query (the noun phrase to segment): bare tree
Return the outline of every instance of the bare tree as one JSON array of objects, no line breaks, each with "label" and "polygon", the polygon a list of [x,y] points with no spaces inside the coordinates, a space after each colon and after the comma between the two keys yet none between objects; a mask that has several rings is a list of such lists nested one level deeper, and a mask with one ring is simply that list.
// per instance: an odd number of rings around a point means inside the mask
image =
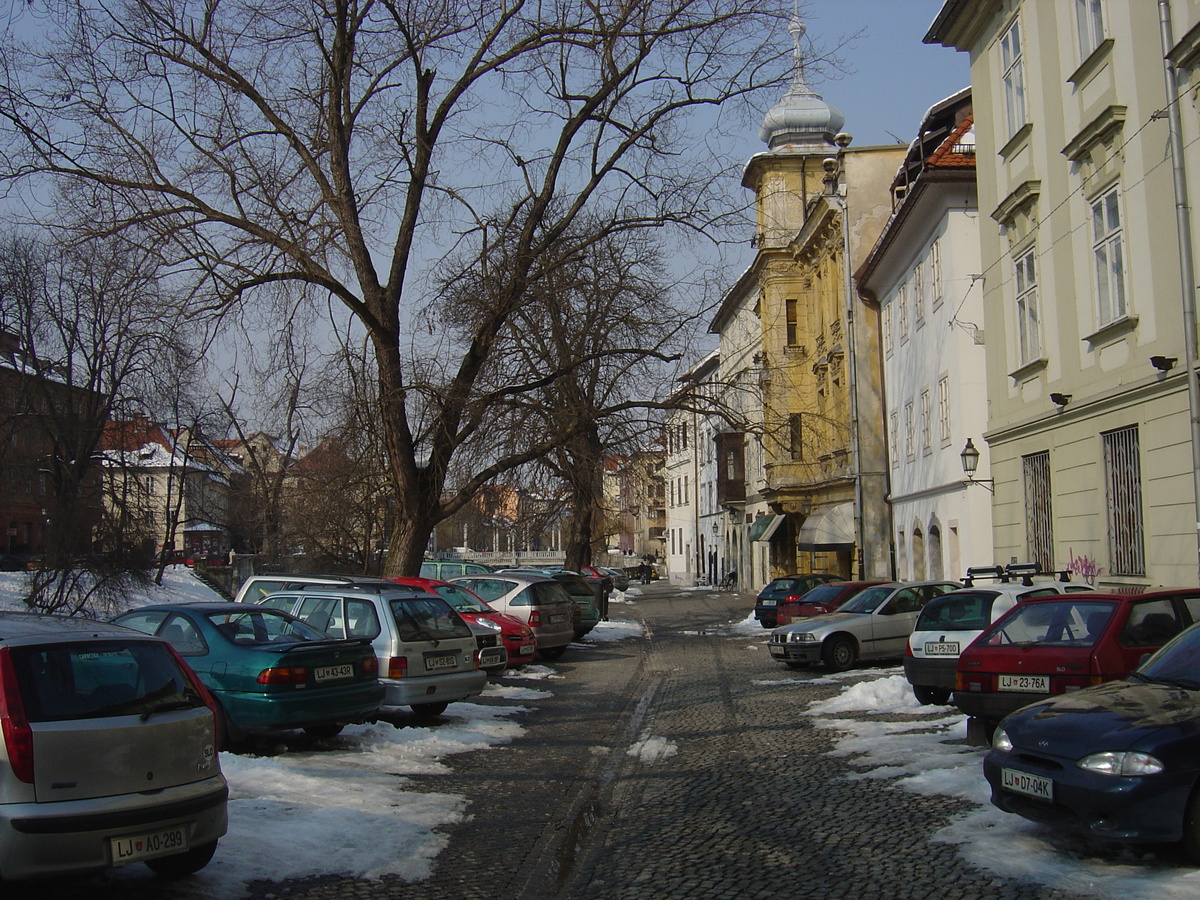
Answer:
[{"label": "bare tree", "polygon": [[[460,496],[444,494],[455,455],[480,425],[478,383],[505,326],[526,300],[534,263],[584,215],[607,209],[609,233],[648,227],[707,230],[731,207],[720,195],[727,163],[714,164],[715,116],[692,118],[776,83],[787,67],[770,46],[786,13],[775,0],[556,0],[544,3],[436,4],[389,0],[129,0],[115,5],[86,0],[47,0],[59,25],[42,45],[4,48],[0,117],[6,124],[11,177],[49,177],[65,183],[83,221],[110,232],[137,225],[169,271],[191,284],[191,310],[219,314],[265,286],[295,280],[327,294],[353,314],[373,349],[381,427],[398,514],[390,537],[389,571],[415,572],[432,526],[497,474],[548,451],[546,444],[493,460],[460,485]],[[452,352],[440,403],[417,414],[404,352],[412,311],[423,301],[421,267],[434,272],[446,247],[465,252],[492,286],[489,308]]]}]

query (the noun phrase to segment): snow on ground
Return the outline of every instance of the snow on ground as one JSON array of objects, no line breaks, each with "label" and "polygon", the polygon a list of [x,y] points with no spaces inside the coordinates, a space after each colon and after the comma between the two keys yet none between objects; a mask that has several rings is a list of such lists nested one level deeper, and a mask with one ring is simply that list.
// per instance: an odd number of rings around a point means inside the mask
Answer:
[{"label": "snow on ground", "polygon": [[[844,685],[833,698],[812,703],[807,711],[817,725],[840,734],[830,756],[848,759],[858,771],[853,777],[881,781],[922,795],[947,796],[973,804],[971,811],[957,815],[933,840],[955,844],[967,863],[1010,877],[1111,900],[1161,900],[1196,897],[1200,892],[1200,870],[1161,861],[1131,848],[1104,850],[998,810],[989,803],[990,790],[982,772],[983,749],[965,745],[965,717],[952,707],[920,707],[898,668],[866,672],[858,670],[806,682]],[[784,687],[804,679],[782,678],[755,683]],[[875,717],[889,713],[887,720]]]},{"label": "snow on ground", "polygon": [[[347,727],[338,737],[324,742],[316,749],[296,749],[283,742],[259,755],[221,754],[221,765],[230,786],[229,830],[212,862],[195,876],[196,895],[225,899],[244,895],[247,882],[341,873],[373,879],[390,873],[410,882],[429,877],[436,857],[448,843],[447,829],[470,815],[466,798],[453,792],[409,791],[410,776],[451,774],[446,759],[456,753],[501,747],[523,734],[518,719],[532,704],[553,700],[552,683],[563,678],[549,665],[528,665],[489,682],[481,698],[488,703],[457,702],[434,725],[397,727],[384,723]],[[136,606],[156,602],[218,600],[222,599],[181,567],[166,570],[163,587],[152,586],[131,602]],[[643,628],[636,622],[614,620],[601,623],[581,641],[572,645],[572,652],[587,652],[590,647],[640,634]],[[21,609],[21,573],[0,575],[0,609]],[[143,866],[128,866],[105,876],[117,883],[143,882],[155,877]],[[650,762],[668,757],[675,748],[642,740],[642,754],[651,753]],[[337,854],[330,853],[329,834],[337,834]]]}]

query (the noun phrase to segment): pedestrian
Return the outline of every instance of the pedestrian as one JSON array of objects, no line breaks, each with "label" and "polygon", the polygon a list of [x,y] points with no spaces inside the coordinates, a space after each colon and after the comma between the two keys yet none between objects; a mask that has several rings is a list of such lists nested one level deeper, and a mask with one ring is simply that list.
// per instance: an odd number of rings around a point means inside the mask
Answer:
[{"label": "pedestrian", "polygon": [[648,586],[651,582],[651,569],[650,565],[644,562],[640,567],[641,583]]}]

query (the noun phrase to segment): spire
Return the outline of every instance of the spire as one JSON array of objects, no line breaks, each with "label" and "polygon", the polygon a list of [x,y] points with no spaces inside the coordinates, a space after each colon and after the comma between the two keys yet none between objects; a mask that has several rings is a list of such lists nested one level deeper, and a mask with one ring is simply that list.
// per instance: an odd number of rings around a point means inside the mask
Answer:
[{"label": "spire", "polygon": [[788,32],[793,41],[793,69],[790,88],[767,113],[760,128],[759,137],[771,150],[788,147],[800,150],[813,149],[823,151],[833,143],[833,137],[843,126],[845,119],[841,112],[821,99],[808,85],[805,72],[805,59],[801,44],[807,28],[796,10],[788,23]]}]

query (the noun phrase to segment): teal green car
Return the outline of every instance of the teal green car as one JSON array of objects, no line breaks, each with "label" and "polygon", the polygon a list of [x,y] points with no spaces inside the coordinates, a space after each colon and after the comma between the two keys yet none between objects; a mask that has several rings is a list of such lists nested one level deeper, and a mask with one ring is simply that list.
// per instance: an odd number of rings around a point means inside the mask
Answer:
[{"label": "teal green car", "polygon": [[384,697],[384,687],[377,681],[378,661],[368,639],[337,639],[286,613],[269,608],[224,602],[162,604],[143,607],[116,617],[114,623],[166,639],[187,662],[220,704],[222,745],[228,745],[251,736],[274,731],[300,729],[319,737],[335,736],[346,724],[372,721]]}]

